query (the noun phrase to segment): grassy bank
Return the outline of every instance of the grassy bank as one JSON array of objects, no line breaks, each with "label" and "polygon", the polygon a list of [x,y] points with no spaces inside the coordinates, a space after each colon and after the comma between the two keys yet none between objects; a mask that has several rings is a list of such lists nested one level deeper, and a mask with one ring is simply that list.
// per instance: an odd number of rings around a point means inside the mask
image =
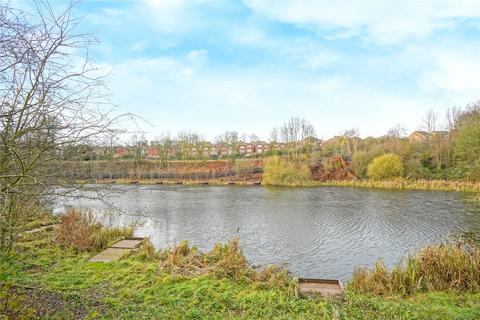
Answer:
[{"label": "grassy bank", "polygon": [[[99,251],[101,246],[94,245],[85,250],[60,246],[55,230],[43,230],[24,237],[12,258],[0,257],[0,301],[0,311],[9,316],[37,317],[47,319],[366,319],[478,319],[480,315],[480,294],[455,292],[414,292],[410,295],[391,294],[378,297],[349,288],[342,299],[325,299],[318,297],[301,298],[296,292],[294,279],[282,270],[276,269],[255,270],[250,267],[234,242],[227,245],[217,245],[211,252],[203,254],[184,243],[172,249],[156,252],[150,245],[119,261],[110,263],[88,263],[87,259]],[[5,302],[8,293],[9,301]]]},{"label": "grassy bank", "polygon": [[[372,180],[350,180],[314,181],[310,180],[299,183],[290,183],[268,184],[262,182],[261,184],[265,186],[267,185],[293,187],[325,187],[329,186],[344,187],[374,188],[383,189],[420,190],[454,191],[463,192],[480,192],[480,182],[458,181],[436,180],[417,180],[397,179],[395,180],[378,181]],[[160,181],[152,179],[135,180],[125,179],[112,180],[110,179],[105,179],[101,180],[80,180],[79,183],[117,184],[124,185],[134,184],[149,185],[161,184],[170,185],[175,185],[179,183],[186,185],[204,185],[204,184],[221,186],[222,185],[256,185],[260,182],[250,181],[236,181],[214,180],[196,180]]]}]

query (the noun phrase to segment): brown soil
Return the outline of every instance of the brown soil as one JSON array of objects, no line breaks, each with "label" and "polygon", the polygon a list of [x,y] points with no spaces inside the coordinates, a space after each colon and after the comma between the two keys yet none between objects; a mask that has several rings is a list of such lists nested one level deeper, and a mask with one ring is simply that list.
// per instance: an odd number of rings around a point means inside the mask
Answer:
[{"label": "brown soil", "polygon": [[66,295],[61,293],[39,289],[31,287],[15,286],[9,286],[8,289],[5,285],[0,288],[0,314],[6,316],[6,319],[42,319],[46,318],[59,319],[85,319],[90,318],[95,315],[103,314],[105,309],[100,303],[96,302],[88,301],[76,295]]}]

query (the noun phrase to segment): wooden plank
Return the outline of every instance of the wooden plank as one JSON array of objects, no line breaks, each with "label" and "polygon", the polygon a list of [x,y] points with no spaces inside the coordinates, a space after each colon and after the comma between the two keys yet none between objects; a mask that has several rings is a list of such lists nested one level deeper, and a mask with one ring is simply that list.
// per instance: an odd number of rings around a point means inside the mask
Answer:
[{"label": "wooden plank", "polygon": [[123,256],[131,251],[131,249],[117,248],[107,248],[107,249],[90,259],[89,262],[109,262],[116,261],[120,260]]},{"label": "wooden plank", "polygon": [[343,286],[340,280],[324,279],[312,279],[298,278],[299,283],[298,287],[300,294],[308,294],[310,293],[319,294],[323,296],[330,297],[341,296],[343,293]]}]

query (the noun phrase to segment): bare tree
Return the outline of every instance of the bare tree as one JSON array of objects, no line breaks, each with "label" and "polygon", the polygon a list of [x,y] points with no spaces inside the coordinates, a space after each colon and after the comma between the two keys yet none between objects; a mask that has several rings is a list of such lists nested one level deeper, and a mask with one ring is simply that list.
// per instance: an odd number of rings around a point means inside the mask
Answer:
[{"label": "bare tree", "polygon": [[155,139],[152,143],[153,147],[155,147],[157,151],[159,159],[160,159],[160,165],[162,168],[166,167],[168,158],[173,147],[173,143],[174,143],[169,132],[165,132],[155,138]]},{"label": "bare tree", "polygon": [[439,114],[430,108],[425,114],[423,120],[423,128],[429,133],[428,140],[428,146],[431,151],[432,149],[435,156],[435,163],[438,169],[441,167],[441,150],[440,145],[442,137],[443,136],[437,135]]},{"label": "bare tree", "polygon": [[279,140],[279,129],[276,127],[272,129],[270,135],[270,139],[268,139],[272,142],[278,142]]},{"label": "bare tree", "polygon": [[130,138],[127,144],[130,153],[133,157],[133,161],[138,164],[142,161],[145,155],[144,153],[144,149],[148,144],[145,134],[142,132],[138,132],[140,133],[134,133]]},{"label": "bare tree", "polygon": [[228,151],[227,150],[228,155],[233,159],[231,160],[235,159],[237,148],[239,141],[239,136],[238,132],[234,131],[225,131],[224,133],[220,135],[215,138],[216,143],[222,144],[222,145],[226,146]]},{"label": "bare tree", "polygon": [[422,128],[428,132],[430,134],[436,131],[437,129],[439,116],[437,112],[436,112],[432,109],[431,109],[427,111],[426,112],[423,119],[422,120]]},{"label": "bare tree", "polygon": [[88,47],[93,43],[87,35],[75,32],[80,21],[72,17],[72,7],[68,6],[64,11],[57,13],[47,3],[34,1],[34,13],[30,14],[11,8],[8,4],[0,3],[0,251],[8,252],[19,235],[25,228],[27,219],[41,208],[42,204],[52,196],[67,195],[72,190],[63,188],[72,186],[72,180],[68,178],[72,168],[71,161],[67,164],[62,160],[64,151],[71,146],[87,144],[101,135],[108,132],[117,118],[111,111],[111,107],[106,101],[104,79],[98,76],[99,71],[88,62]]},{"label": "bare tree", "polygon": [[[358,141],[359,139],[360,133],[358,129],[356,128],[351,128],[353,129],[346,130],[343,134],[343,142],[345,145],[346,149],[343,153],[349,156],[351,156],[355,153],[357,152]],[[353,153],[352,151],[353,148]]]},{"label": "bare tree", "polygon": [[191,151],[194,146],[196,148],[199,147],[199,143],[202,139],[203,138],[199,134],[195,132],[185,131],[180,131],[177,136],[176,141],[176,142],[180,148],[180,155],[183,160],[185,160],[189,157],[192,157],[196,155],[192,153]]},{"label": "bare tree", "polygon": [[451,132],[457,129],[458,129],[459,122],[463,111],[461,107],[454,107],[447,109],[445,119],[446,124],[445,125],[448,131]]},{"label": "bare tree", "polygon": [[291,118],[280,127],[280,135],[282,141],[289,145],[289,149],[293,154],[295,158],[298,158],[298,150],[300,142],[306,138],[310,136],[314,136],[315,132],[314,128],[307,120],[295,117]]},{"label": "bare tree", "polygon": [[397,124],[397,125],[389,129],[387,133],[387,138],[392,142],[393,146],[392,151],[396,153],[397,154],[400,152],[401,140],[406,134],[406,129],[399,124]]}]

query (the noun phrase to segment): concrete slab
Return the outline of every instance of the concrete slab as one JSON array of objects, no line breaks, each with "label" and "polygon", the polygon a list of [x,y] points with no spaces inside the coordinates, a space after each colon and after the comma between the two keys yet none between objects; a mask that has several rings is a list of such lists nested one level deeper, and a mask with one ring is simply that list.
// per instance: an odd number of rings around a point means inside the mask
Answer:
[{"label": "concrete slab", "polygon": [[125,254],[129,253],[132,249],[126,248],[107,248],[107,249],[90,259],[89,262],[110,262],[120,260]]},{"label": "concrete slab", "polygon": [[110,248],[117,248],[130,249],[134,249],[140,246],[142,240],[132,239],[124,239],[126,240],[121,240],[111,245]]}]

